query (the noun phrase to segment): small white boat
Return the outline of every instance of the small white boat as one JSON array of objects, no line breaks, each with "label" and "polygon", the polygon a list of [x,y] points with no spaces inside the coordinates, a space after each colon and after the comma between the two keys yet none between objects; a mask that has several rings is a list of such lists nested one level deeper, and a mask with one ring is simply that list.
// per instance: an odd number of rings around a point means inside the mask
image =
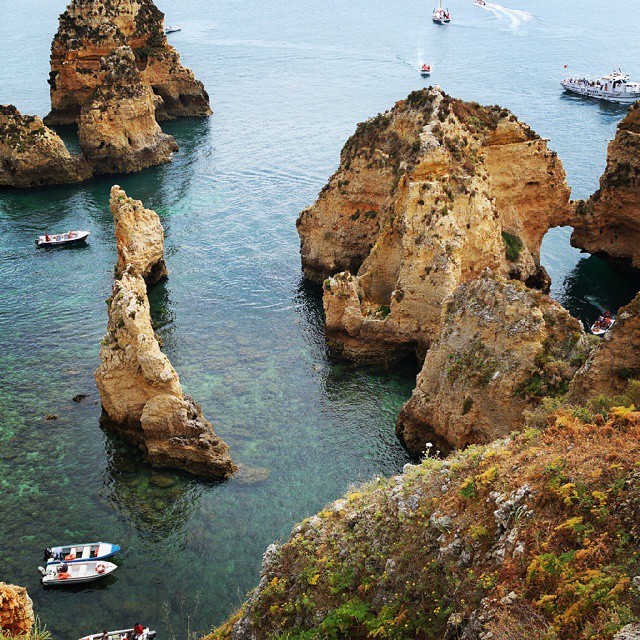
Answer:
[{"label": "small white boat", "polygon": [[474,4],[481,6],[486,6],[486,4],[485,0],[474,0]]},{"label": "small white boat", "polygon": [[121,550],[120,546],[115,544],[102,542],[94,542],[71,545],[56,546],[46,549],[44,553],[44,560],[49,564],[54,564],[62,562],[73,563],[91,560],[103,560],[111,557]]},{"label": "small white boat", "polygon": [[169,26],[165,27],[164,32],[166,34],[168,34],[181,31],[181,26],[174,25],[176,26]]},{"label": "small white boat", "polygon": [[79,230],[75,231],[69,231],[68,233],[54,234],[46,234],[38,237],[35,242],[38,247],[49,247],[66,246],[84,243],[90,234],[90,231],[84,231]]},{"label": "small white boat", "polygon": [[432,15],[432,19],[434,23],[439,24],[446,24],[450,22],[450,14],[448,9],[443,9],[442,4],[442,0],[440,0],[439,6],[435,8]]},{"label": "small white boat", "polygon": [[43,576],[41,581],[44,586],[66,586],[94,581],[105,577],[111,574],[118,568],[117,565],[107,561],[84,561],[75,563],[66,563],[48,564],[46,568],[38,567]]},{"label": "small white boat", "polygon": [[420,73],[422,77],[426,77],[430,76],[431,72],[431,66],[425,63],[426,64],[423,64],[420,70]]},{"label": "small white boat", "polygon": [[624,104],[631,104],[640,99],[640,83],[630,81],[630,77],[626,74],[623,74],[620,69],[600,78],[591,78],[581,75],[565,78],[560,83],[565,91],[588,97]]},{"label": "small white boat", "polygon": [[597,336],[602,336],[612,329],[616,321],[616,317],[612,315],[605,315],[600,316],[593,324],[590,329],[592,333]]},{"label": "small white boat", "polygon": [[[135,637],[133,635],[134,629],[121,629],[123,630],[107,631],[108,640],[123,640],[126,638]],[[144,629],[143,634],[137,637],[141,640],[153,640],[156,636],[156,630],[150,630],[148,627]],[[80,640],[103,640],[104,636],[104,632],[82,637]]]}]

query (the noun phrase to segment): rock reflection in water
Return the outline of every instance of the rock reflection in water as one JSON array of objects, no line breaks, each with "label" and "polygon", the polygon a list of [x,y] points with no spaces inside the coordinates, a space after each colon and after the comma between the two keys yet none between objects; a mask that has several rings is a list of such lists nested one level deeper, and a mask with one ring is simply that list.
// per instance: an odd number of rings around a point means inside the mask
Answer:
[{"label": "rock reflection in water", "polygon": [[200,497],[206,485],[192,481],[181,474],[168,470],[158,470],[145,463],[137,450],[109,434],[105,438],[108,466],[101,495],[108,500],[130,527],[136,530],[142,538],[152,542],[159,542],[177,533],[184,527],[194,511],[199,508]]}]

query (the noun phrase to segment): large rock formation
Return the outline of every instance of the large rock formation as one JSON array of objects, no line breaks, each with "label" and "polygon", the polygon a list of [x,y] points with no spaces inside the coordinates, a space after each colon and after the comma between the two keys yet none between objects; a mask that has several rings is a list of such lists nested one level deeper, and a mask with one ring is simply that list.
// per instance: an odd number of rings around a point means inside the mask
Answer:
[{"label": "large rock formation", "polygon": [[0,105],[0,186],[27,187],[56,184],[74,183],[85,179],[91,175],[91,169],[82,157],[71,155],[59,136],[44,125],[42,119],[36,116],[22,115],[13,105]]},{"label": "large rock formation", "polygon": [[604,336],[602,343],[592,354],[585,364],[576,374],[570,386],[568,400],[575,404],[582,404],[598,396],[608,396],[613,397],[625,391],[630,379],[640,379],[640,293],[634,300],[619,311],[616,322],[612,330]]},{"label": "large rock formation", "polygon": [[608,260],[615,266],[640,274],[640,103],[636,103],[619,125],[616,136],[609,146],[606,169],[600,181],[600,187],[590,199],[577,204],[573,235],[570,241],[573,245]]},{"label": "large rock formation", "polygon": [[99,84],[82,106],[78,127],[79,141],[84,154],[97,173],[105,174],[133,172],[170,161],[173,152],[179,150],[174,138],[162,132],[155,118],[154,95],[150,87],[142,83],[132,50],[128,47],[121,47],[101,60],[99,76]]},{"label": "large rock formation", "polygon": [[397,424],[397,432],[409,450],[416,455],[423,455],[428,441],[444,452],[474,443],[486,443],[524,427],[524,411],[538,404],[543,397],[564,395],[575,372],[585,361],[589,347],[581,323],[549,297],[514,280],[506,280],[487,272],[478,279],[461,285],[447,301],[442,327],[428,351],[412,397],[401,410]]},{"label": "large rock formation", "polygon": [[2,582],[0,582],[0,632],[5,632],[10,637],[19,637],[28,636],[35,622],[32,601],[24,587],[20,587]]},{"label": "large rock formation", "polygon": [[215,434],[211,425],[204,417],[199,406],[182,391],[178,375],[161,349],[153,330],[145,282],[143,278],[127,269],[115,282],[111,297],[108,301],[109,317],[107,334],[102,342],[100,352],[101,364],[94,374],[103,406],[103,424],[143,449],[152,465],[182,469],[199,476],[223,478],[232,474],[236,468],[229,455],[228,446]]},{"label": "large rock formation", "polygon": [[210,115],[209,98],[201,82],[196,79],[192,71],[182,66],[178,53],[168,44],[164,31],[164,14],[149,0],[72,0],[67,9],[60,17],[59,28],[52,44],[50,78],[52,111],[45,120],[49,124],[67,124],[75,122],[83,105],[100,83],[100,60],[122,46],[129,45],[134,52],[144,83],[159,97],[158,118]]},{"label": "large rock formation", "polygon": [[272,544],[265,552],[260,583],[237,613],[205,640],[266,640],[272,638],[382,638],[398,640],[531,640],[544,638],[609,640],[630,621],[640,620],[640,603],[637,597],[640,481],[637,463],[640,452],[640,412],[618,410],[605,425],[586,424],[565,411],[548,416],[549,427],[541,431],[533,428],[511,438],[457,452],[446,460],[428,459],[418,466],[407,465],[402,475],[369,482],[295,527],[285,545]]},{"label": "large rock formation", "polygon": [[298,221],[304,274],[316,281],[345,269],[351,271],[325,281],[326,335],[334,353],[356,361],[388,362],[416,350],[421,357],[440,327],[442,302],[458,285],[476,277],[485,269],[544,288],[549,280],[539,263],[540,241],[549,228],[565,223],[570,214],[569,191],[560,161],[541,139],[505,109],[454,100],[434,88],[413,93],[390,111],[360,125],[343,150],[340,167],[323,190],[316,204],[302,212]]},{"label": "large rock formation", "polygon": [[110,208],[115,224],[115,233],[118,256],[118,261],[116,267],[116,278],[120,277],[129,266],[130,273],[142,276],[147,284],[154,284],[167,275],[167,270],[164,258],[164,232],[160,219],[155,211],[145,208],[141,201],[130,198],[118,185],[114,185],[111,190],[110,197]]}]

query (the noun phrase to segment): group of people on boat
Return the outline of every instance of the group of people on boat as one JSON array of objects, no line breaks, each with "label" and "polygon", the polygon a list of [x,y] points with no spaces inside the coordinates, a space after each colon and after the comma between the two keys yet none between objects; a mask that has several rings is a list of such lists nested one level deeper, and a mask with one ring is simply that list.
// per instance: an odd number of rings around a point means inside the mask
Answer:
[{"label": "group of people on boat", "polygon": [[[137,621],[133,629],[123,633],[119,636],[118,640],[146,640],[148,636],[148,629],[146,629]],[[109,634],[108,630],[104,630],[103,634],[100,636],[99,640],[113,640],[113,636]]]},{"label": "group of people on boat", "polygon": [[67,238],[65,239],[72,240],[76,233],[71,230],[66,234],[60,234],[60,236],[52,236],[48,234],[48,232],[45,233],[45,240],[46,242],[50,242],[54,240],[63,239]]},{"label": "group of people on boat", "polygon": [[614,318],[609,310],[606,310],[603,315],[599,317],[593,325],[591,330],[600,331],[607,331],[612,325],[614,321]]}]

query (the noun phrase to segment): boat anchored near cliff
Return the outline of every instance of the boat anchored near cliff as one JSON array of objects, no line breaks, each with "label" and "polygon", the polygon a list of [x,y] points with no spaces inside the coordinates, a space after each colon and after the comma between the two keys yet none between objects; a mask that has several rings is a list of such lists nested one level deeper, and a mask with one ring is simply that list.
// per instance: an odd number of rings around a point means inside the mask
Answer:
[{"label": "boat anchored near cliff", "polygon": [[64,586],[95,581],[109,575],[115,571],[118,567],[114,564],[107,561],[85,561],[76,563],[69,563],[49,564],[46,568],[38,567],[43,576],[41,581],[44,586]]},{"label": "boat anchored near cliff", "polygon": [[588,97],[610,101],[625,104],[631,104],[640,98],[640,83],[636,82],[631,82],[629,75],[623,73],[620,69],[600,78],[590,78],[586,76],[574,76],[563,79],[560,83],[563,88],[568,92],[574,93]]},{"label": "boat anchored near cliff", "polygon": [[606,312],[602,315],[598,317],[598,318],[591,327],[591,331],[594,335],[599,336],[605,335],[608,331],[612,329],[616,321],[616,317],[608,311],[604,311]]},{"label": "boat anchored near cliff", "polygon": [[443,25],[450,22],[450,14],[448,9],[443,9],[442,4],[442,0],[439,1],[439,6],[435,8],[432,15],[432,19],[434,23]]}]

